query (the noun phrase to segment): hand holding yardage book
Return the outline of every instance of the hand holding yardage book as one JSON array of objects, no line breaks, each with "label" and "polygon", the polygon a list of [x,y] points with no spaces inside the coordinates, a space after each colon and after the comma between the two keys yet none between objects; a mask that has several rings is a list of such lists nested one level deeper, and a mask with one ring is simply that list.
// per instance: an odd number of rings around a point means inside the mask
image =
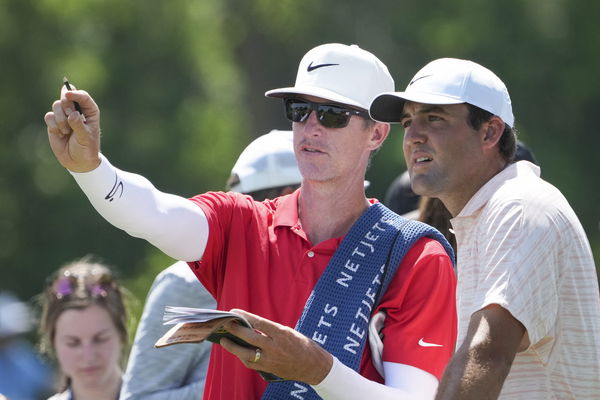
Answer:
[{"label": "hand holding yardage book", "polygon": [[[236,313],[211,309],[166,306],[163,318],[164,325],[176,325],[168,331],[155,343],[155,347],[159,348],[175,344],[184,343],[198,343],[206,340],[219,344],[220,339],[224,337],[242,346],[254,349],[255,347],[227,331],[224,326],[227,322],[233,321],[251,329],[253,328],[247,319],[241,315]],[[282,381],[282,379],[272,374],[258,371],[266,381]]]}]

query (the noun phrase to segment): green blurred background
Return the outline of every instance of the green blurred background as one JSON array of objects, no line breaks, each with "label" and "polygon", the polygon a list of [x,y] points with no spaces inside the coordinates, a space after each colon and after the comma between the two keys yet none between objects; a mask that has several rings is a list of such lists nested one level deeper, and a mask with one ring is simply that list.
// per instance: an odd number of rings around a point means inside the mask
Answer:
[{"label": "green blurred background", "polygon": [[[138,311],[154,276],[173,261],[142,240],[132,238],[108,224],[94,211],[69,174],[56,162],[48,146],[43,116],[59,93],[63,76],[95,97],[102,111],[103,151],[117,167],[146,176],[161,190],[186,196],[223,187],[236,156],[253,138],[274,128],[290,129],[280,102],[263,97],[265,90],[293,84],[299,60],[308,49],[326,42],[354,43],[375,53],[389,68],[400,91],[417,70],[429,60],[446,56],[472,59],[494,70],[506,83],[511,94],[520,136],[532,149],[542,167],[542,176],[563,191],[585,227],[599,266],[600,244],[599,130],[596,118],[600,103],[600,3],[581,0],[472,0],[368,1],[353,0],[303,1],[277,0],[0,0],[0,263],[1,289],[11,290],[25,301],[41,291],[47,276],[65,262],[93,253],[117,269],[126,284],[139,300]],[[391,137],[375,159],[367,177],[372,183],[367,195],[381,199],[391,180],[405,169],[401,151],[401,130],[394,126]]]}]

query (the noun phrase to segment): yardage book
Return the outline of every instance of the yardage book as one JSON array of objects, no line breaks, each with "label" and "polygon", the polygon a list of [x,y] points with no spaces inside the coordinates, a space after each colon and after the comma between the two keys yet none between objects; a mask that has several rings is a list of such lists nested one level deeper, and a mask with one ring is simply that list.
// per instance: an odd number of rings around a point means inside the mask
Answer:
[{"label": "yardage book", "polygon": [[231,334],[222,327],[227,322],[233,320],[242,325],[251,328],[251,324],[242,316],[235,313],[210,309],[183,307],[178,307],[166,306],[163,318],[164,325],[176,325],[165,333],[155,344],[157,348],[180,343],[196,343],[207,340],[218,344],[221,338],[225,337],[243,346],[249,347],[253,347],[241,339]]},{"label": "yardage book", "polygon": [[[252,326],[246,318],[236,313],[211,309],[166,306],[163,321],[163,325],[176,325],[159,338],[155,344],[155,348],[159,348],[171,345],[183,343],[199,343],[206,340],[218,344],[221,338],[225,337],[240,345],[254,349],[255,347],[224,329],[224,324],[232,320],[244,326],[252,329]],[[256,371],[267,381],[282,381],[282,379],[272,374],[260,371]]]}]

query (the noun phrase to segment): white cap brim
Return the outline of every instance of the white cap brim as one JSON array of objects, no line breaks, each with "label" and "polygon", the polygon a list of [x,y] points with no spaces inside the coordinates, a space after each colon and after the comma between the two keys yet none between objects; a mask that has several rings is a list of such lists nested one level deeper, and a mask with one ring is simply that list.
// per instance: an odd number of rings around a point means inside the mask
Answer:
[{"label": "white cap brim", "polygon": [[390,123],[396,123],[400,122],[403,112],[404,103],[407,101],[426,104],[459,104],[465,101],[454,97],[434,94],[424,93],[392,92],[387,92],[376,97],[371,104],[369,112],[372,119],[376,121]]},{"label": "white cap brim", "polygon": [[318,97],[337,103],[348,105],[362,109],[365,109],[364,106],[349,98],[332,91],[323,88],[306,86],[307,87],[289,87],[270,90],[265,93],[265,96],[280,98],[292,97],[296,95],[304,95]]}]

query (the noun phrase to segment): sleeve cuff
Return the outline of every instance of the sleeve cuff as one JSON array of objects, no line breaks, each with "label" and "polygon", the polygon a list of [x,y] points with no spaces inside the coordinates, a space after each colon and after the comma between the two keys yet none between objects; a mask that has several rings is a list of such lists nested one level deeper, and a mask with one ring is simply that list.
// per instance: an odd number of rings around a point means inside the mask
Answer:
[{"label": "sleeve cuff", "polygon": [[327,397],[327,394],[335,393],[336,389],[339,391],[339,387],[352,378],[350,375],[356,372],[354,371],[342,363],[333,355],[333,363],[329,372],[323,380],[319,384],[311,386],[319,395]]},{"label": "sleeve cuff", "polygon": [[104,155],[100,154],[101,163],[94,169],[87,172],[75,172],[68,170],[82,190],[89,196],[90,195],[96,196],[100,194],[103,196],[110,192],[112,187],[114,187],[117,173],[117,170]]}]

